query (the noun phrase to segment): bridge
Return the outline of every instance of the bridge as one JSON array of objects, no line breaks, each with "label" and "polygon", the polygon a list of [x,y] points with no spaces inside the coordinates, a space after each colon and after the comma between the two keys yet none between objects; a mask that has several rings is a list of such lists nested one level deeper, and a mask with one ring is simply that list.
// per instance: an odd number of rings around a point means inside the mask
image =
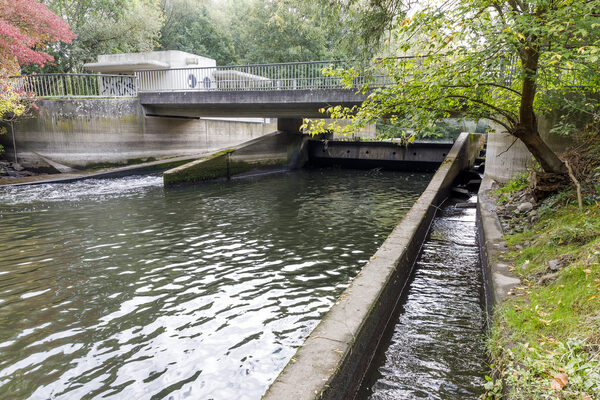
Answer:
[{"label": "bridge", "polygon": [[[389,82],[384,75],[375,73],[357,62],[339,61],[285,63],[141,70],[132,75],[84,74],[39,74],[12,78],[15,87],[41,98],[130,97],[137,97],[147,116],[189,117],[260,117],[277,118],[287,127],[291,122],[295,127],[302,118],[322,118],[326,116],[318,110],[334,105],[351,106],[360,105],[367,97],[358,89],[367,83],[372,87],[385,85]],[[354,68],[359,72],[352,82],[352,88],[348,89],[340,77],[327,75],[326,71]]]},{"label": "bridge", "polygon": [[[279,118],[291,118],[324,117],[319,110],[333,105],[352,106],[361,104],[367,96],[357,91],[363,84],[383,85],[386,81],[383,75],[365,74],[366,69],[351,62],[339,61],[309,62],[226,66],[137,71],[136,75],[139,81],[140,100],[149,114],[166,115],[270,117]],[[324,71],[360,67],[361,74],[353,80],[353,89],[347,89],[339,77],[327,76]]]}]

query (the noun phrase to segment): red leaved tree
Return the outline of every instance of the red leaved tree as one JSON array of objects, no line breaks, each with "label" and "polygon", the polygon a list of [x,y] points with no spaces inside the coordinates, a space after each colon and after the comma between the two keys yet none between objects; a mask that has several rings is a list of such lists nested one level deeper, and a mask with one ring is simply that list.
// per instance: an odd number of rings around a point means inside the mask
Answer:
[{"label": "red leaved tree", "polygon": [[34,0],[0,0],[0,75],[19,72],[19,65],[34,64],[43,65],[54,60],[53,57],[41,50],[46,44],[56,41],[71,42],[75,37],[64,20],[53,13],[46,5]]}]

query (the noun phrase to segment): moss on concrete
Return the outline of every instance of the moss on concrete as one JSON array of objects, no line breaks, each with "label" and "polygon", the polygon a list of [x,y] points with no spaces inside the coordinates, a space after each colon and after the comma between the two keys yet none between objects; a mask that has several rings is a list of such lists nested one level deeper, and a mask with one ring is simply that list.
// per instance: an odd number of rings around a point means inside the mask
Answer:
[{"label": "moss on concrete", "polygon": [[214,153],[207,157],[188,163],[167,171],[163,174],[163,178],[165,186],[182,183],[188,183],[209,180],[228,176],[228,160],[234,149],[228,149]]},{"label": "moss on concrete", "polygon": [[233,158],[236,149],[228,149],[215,153],[207,157],[188,163],[167,171],[163,175],[164,182],[165,186],[177,184],[200,182],[222,178],[227,178],[260,168],[282,165],[286,165],[288,159],[273,157],[266,157],[261,159],[248,161],[238,158]]}]

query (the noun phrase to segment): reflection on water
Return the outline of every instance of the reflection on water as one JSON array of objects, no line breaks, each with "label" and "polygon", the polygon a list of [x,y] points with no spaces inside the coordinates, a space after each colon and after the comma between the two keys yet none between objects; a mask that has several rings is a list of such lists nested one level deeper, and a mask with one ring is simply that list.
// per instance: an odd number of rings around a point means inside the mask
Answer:
[{"label": "reflection on water", "polygon": [[142,177],[1,189],[0,197],[0,399],[105,399],[258,399],[332,303],[424,189],[431,175],[351,171],[315,170],[272,176],[253,181],[240,181],[164,190],[159,177]]},{"label": "reflection on water", "polygon": [[442,210],[434,220],[429,238],[425,243],[415,267],[416,271],[389,341],[376,361],[379,368],[362,389],[362,398],[368,397],[372,400],[413,399],[450,400],[477,399],[482,392],[485,375],[488,371],[483,336],[486,323],[481,294],[482,278],[477,240],[474,208],[459,208],[449,205]]}]

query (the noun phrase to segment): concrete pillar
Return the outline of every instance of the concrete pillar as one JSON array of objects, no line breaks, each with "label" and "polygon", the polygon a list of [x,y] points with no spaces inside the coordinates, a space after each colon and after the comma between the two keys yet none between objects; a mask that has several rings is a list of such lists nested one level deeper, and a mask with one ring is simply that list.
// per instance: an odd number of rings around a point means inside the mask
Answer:
[{"label": "concrete pillar", "polygon": [[303,118],[277,118],[277,130],[292,133],[300,133],[300,127],[303,123]]}]

